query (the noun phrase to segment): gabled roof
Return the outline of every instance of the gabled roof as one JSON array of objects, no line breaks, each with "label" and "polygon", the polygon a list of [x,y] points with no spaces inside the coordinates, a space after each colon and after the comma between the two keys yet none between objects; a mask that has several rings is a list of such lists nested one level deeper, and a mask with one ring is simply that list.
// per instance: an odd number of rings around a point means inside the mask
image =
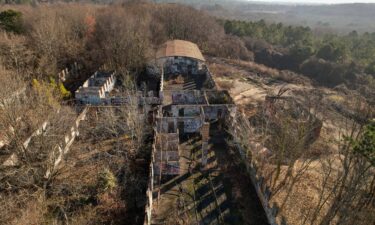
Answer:
[{"label": "gabled roof", "polygon": [[197,45],[189,41],[177,40],[166,41],[163,45],[161,45],[156,54],[156,59],[167,57],[172,57],[177,56],[193,58],[201,61],[205,61],[205,60],[200,50]]}]

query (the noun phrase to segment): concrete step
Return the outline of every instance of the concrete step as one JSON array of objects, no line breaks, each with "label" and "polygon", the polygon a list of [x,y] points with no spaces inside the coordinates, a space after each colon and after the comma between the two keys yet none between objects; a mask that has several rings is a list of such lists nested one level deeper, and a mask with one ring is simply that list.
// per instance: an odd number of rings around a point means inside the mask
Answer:
[{"label": "concrete step", "polygon": [[193,82],[189,83],[185,83],[183,86],[183,89],[186,90],[192,90],[196,89],[196,84]]}]

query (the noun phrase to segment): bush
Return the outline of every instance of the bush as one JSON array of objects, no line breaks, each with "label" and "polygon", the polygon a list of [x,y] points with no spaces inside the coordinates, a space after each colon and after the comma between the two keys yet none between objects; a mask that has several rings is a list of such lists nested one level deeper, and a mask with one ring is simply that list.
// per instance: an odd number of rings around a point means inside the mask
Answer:
[{"label": "bush", "polygon": [[71,92],[67,90],[63,84],[61,83],[60,82],[59,87],[60,95],[65,99],[69,98],[70,96],[71,98]]},{"label": "bush", "polygon": [[332,87],[344,82],[343,75],[343,73],[346,71],[342,71],[343,68],[333,63],[331,63],[321,59],[316,59],[314,58],[307,61],[301,65],[301,72],[316,81],[321,85]]},{"label": "bush", "polygon": [[102,192],[115,188],[117,185],[117,180],[113,173],[108,169],[104,169],[103,171],[99,173],[97,187],[100,192]]},{"label": "bush", "polygon": [[6,31],[9,32],[11,32],[19,34],[23,32],[22,17],[22,13],[17,11],[12,10],[10,9],[11,10],[6,10],[1,12],[0,15],[0,27]]},{"label": "bush", "polygon": [[219,87],[225,90],[229,90],[233,88],[234,88],[234,81],[220,81],[218,83],[217,81],[218,86],[221,86]]},{"label": "bush", "polygon": [[373,62],[366,67],[365,72],[374,76],[375,78],[375,61]]},{"label": "bush", "polygon": [[207,53],[214,56],[235,59],[239,59],[243,60],[252,61],[254,60],[254,56],[253,52],[249,51],[246,47],[243,41],[239,38],[234,36],[229,36],[229,35],[224,38],[218,41],[209,43],[209,49]]}]

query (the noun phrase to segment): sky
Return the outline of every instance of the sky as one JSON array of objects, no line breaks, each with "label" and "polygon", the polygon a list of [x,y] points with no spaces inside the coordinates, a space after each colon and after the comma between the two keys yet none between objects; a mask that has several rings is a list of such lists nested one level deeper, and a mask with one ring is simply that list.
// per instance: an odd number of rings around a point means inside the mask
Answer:
[{"label": "sky", "polygon": [[[320,3],[331,4],[348,3],[375,3],[375,0],[258,0],[256,1],[269,2],[282,2],[299,3],[303,4],[308,3]],[[248,1],[252,1],[254,0],[250,0]]]}]

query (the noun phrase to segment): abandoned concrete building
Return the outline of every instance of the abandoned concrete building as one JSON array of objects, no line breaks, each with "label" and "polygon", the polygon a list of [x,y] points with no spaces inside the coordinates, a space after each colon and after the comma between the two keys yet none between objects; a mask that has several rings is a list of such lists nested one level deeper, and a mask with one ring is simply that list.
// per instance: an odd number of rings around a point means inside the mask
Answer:
[{"label": "abandoned concrete building", "polygon": [[[211,91],[191,90],[183,91],[173,91],[169,92],[172,100],[171,104],[163,105],[161,108],[160,114],[156,117],[156,126],[155,159],[154,166],[155,172],[158,176],[169,175],[176,175],[180,174],[179,163],[179,158],[181,154],[180,150],[178,147],[180,136],[188,134],[199,134],[203,137],[202,131],[209,130],[210,122],[215,122],[224,119],[226,115],[232,112],[235,112],[236,109],[227,92],[216,91],[212,90]],[[203,155],[202,164],[205,164],[205,155]],[[203,143],[202,147],[204,152],[205,150],[204,146],[208,143]]]},{"label": "abandoned concrete building", "polygon": [[[158,49],[156,61],[161,71],[159,91],[160,104],[156,106],[154,117],[154,140],[150,170],[150,178],[147,192],[148,198],[146,210],[145,224],[160,223],[169,217],[162,210],[171,207],[170,203],[174,202],[169,195],[161,192],[165,187],[164,185],[180,177],[185,177],[189,173],[197,174],[196,169],[209,171],[212,166],[212,143],[210,143],[210,126],[224,123],[226,117],[236,112],[236,107],[228,92],[216,90],[215,85],[208,68],[205,64],[205,60],[197,45],[186,41],[175,40],[167,42]],[[218,213],[224,215],[216,209],[201,214],[203,220],[211,219]],[[225,195],[217,195],[217,203],[226,200]],[[193,160],[190,155],[199,153],[199,158]],[[158,206],[153,207],[153,201],[157,201]],[[204,202],[204,198],[196,200]],[[193,150],[193,145],[198,151]],[[192,140],[195,144],[190,144]],[[153,196],[157,193],[158,197]]]},{"label": "abandoned concrete building", "polygon": [[197,45],[190,42],[179,40],[176,40],[167,42],[161,46],[156,55],[156,60],[158,64],[162,69],[161,83],[159,95],[162,99],[162,104],[159,109],[156,118],[156,130],[154,168],[155,174],[159,176],[168,175],[180,175],[179,160],[181,153],[179,149],[179,139],[182,135],[191,134],[199,134],[204,130],[209,130],[210,122],[222,119],[229,113],[235,111],[235,106],[229,94],[225,91],[218,91],[214,89],[214,84],[209,71],[205,64],[205,60]]},{"label": "abandoned concrete building", "polygon": [[165,42],[156,53],[156,63],[162,70],[162,75],[161,91],[176,90],[198,90],[207,88],[210,89],[215,86],[209,71],[205,64],[205,60],[197,45],[188,41],[176,40]]},{"label": "abandoned concrete building", "polygon": [[[311,114],[309,110],[304,108],[295,100],[278,96],[267,96],[264,105],[258,112],[266,114],[249,121],[238,109],[227,91],[217,90],[208,68],[205,64],[205,60],[197,45],[184,41],[177,40],[165,42],[156,53],[156,60],[160,73],[159,96],[160,104],[154,106],[154,140],[150,168],[150,176],[147,192],[146,215],[144,224],[164,224],[171,219],[171,211],[173,207],[179,207],[179,203],[183,202],[181,212],[188,213],[188,218],[194,218],[197,224],[226,224],[226,220],[232,222],[236,220],[235,210],[229,212],[228,196],[232,193],[227,193],[222,189],[226,184],[220,180],[220,176],[227,176],[226,166],[224,170],[218,169],[219,155],[231,148],[225,140],[228,131],[223,131],[222,126],[235,131],[233,137],[235,149],[246,164],[247,174],[255,188],[253,192],[257,195],[260,207],[260,213],[264,213],[265,217],[262,224],[274,223],[277,212],[268,204],[269,188],[264,185],[263,177],[257,177],[256,164],[248,158],[253,155],[270,158],[273,153],[264,146],[257,146],[258,143],[249,143],[256,146],[250,152],[244,151],[235,136],[243,127],[241,123],[263,123],[259,118],[266,118],[267,122],[272,125],[274,132],[280,132],[283,128],[279,122],[284,118],[290,118],[294,121],[302,121],[306,128],[306,132],[303,137],[304,144],[309,145],[314,142],[319,135],[322,124],[320,120]],[[291,130],[297,134],[298,128]],[[186,207],[189,201],[195,202]],[[248,217],[247,212],[241,216]],[[247,185],[246,190],[251,187]]]},{"label": "abandoned concrete building", "polygon": [[109,72],[97,71],[87,80],[84,83],[75,93],[75,97],[78,102],[85,104],[91,104],[96,105],[105,103],[110,100],[110,93],[113,89],[116,82],[115,72]]},{"label": "abandoned concrete building", "polygon": [[165,73],[170,74],[181,73],[191,75],[197,75],[199,70],[201,70],[204,65],[205,60],[198,47],[196,44],[187,41],[177,40],[172,40],[174,41],[169,41],[163,44],[159,49],[156,54],[156,59],[160,65],[164,65]]}]

